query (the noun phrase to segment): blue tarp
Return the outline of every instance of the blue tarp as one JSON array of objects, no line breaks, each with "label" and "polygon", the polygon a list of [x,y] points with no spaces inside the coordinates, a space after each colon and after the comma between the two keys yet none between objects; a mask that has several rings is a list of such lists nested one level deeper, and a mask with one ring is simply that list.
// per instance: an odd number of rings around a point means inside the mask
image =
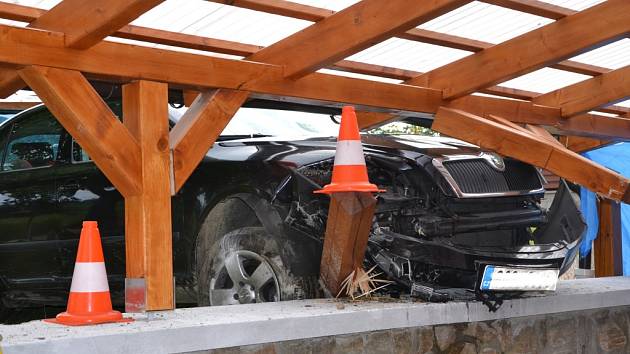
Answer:
[{"label": "blue tarp", "polygon": [[[625,176],[630,178],[630,143],[624,142],[610,145],[584,153],[583,155],[589,159],[613,170]],[[583,241],[580,247],[580,254],[584,257],[590,253],[592,242],[597,236],[599,225],[595,193],[581,187],[581,210],[587,222],[587,230]],[[622,238],[622,248],[623,270],[623,275],[630,275],[630,206],[626,204],[622,203],[621,208]]]}]

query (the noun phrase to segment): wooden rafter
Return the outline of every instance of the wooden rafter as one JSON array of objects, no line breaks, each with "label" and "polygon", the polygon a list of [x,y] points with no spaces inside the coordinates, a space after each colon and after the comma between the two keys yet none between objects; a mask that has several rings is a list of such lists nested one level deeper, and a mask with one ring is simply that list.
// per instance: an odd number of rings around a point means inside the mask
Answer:
[{"label": "wooden rafter", "polygon": [[607,198],[619,201],[630,202],[629,180],[624,177],[554,143],[528,132],[482,118],[464,111],[447,108],[439,108],[432,128],[445,134],[523,161],[548,170],[562,177],[579,184]]},{"label": "wooden rafter", "polygon": [[[209,1],[285,16],[316,22],[322,20],[336,12],[311,6],[305,6],[288,1],[280,0],[247,0],[243,1],[221,0],[211,0]],[[493,46],[495,44],[418,28],[413,28],[396,36],[396,37],[409,40],[438,45],[456,49],[477,52]],[[567,60],[551,66],[557,69],[594,76],[610,70],[607,69]],[[505,0],[506,4],[510,2],[514,6],[520,2],[529,3],[528,8],[536,9],[539,4],[540,9],[549,11],[551,8],[545,3],[537,1],[523,0]],[[558,12],[554,14],[550,13],[553,18],[572,12],[572,10],[556,6],[551,6]],[[295,9],[296,6],[300,7],[300,11],[287,11],[284,9]]]},{"label": "wooden rafter", "polygon": [[[153,81],[166,82],[179,87],[196,89],[205,88],[222,88],[246,90],[265,94],[333,102],[344,102],[353,104],[406,110],[416,112],[434,112],[442,102],[440,91],[431,89],[386,83],[319,73],[315,73],[296,81],[285,79],[281,66],[193,54],[104,41],[87,50],[77,50],[63,47],[64,39],[62,34],[8,26],[0,26],[0,62],[18,65],[36,65],[51,66],[81,71],[94,76],[107,79],[128,80],[142,78]],[[173,72],[173,63],[177,63],[177,71]],[[119,65],[122,61],[126,65]]]},{"label": "wooden rafter", "polygon": [[630,30],[630,22],[626,16],[630,11],[630,3],[626,0],[610,0],[512,39],[424,74],[408,83],[442,89],[445,98],[452,99],[472,93],[478,90],[513,78],[608,43],[626,35]]},{"label": "wooden rafter", "polygon": [[630,65],[601,75],[548,93],[534,98],[533,102],[541,104],[557,106],[561,108],[563,117],[568,117],[593,110],[609,104],[621,101],[630,95]]},{"label": "wooden rafter", "polygon": [[[164,0],[95,0],[91,1],[75,0],[64,0],[49,11],[44,12],[22,7],[16,16],[16,20],[30,20],[28,27],[65,33],[65,45],[71,48],[83,49],[89,48],[145,12]],[[16,72],[8,71],[0,71],[2,78],[0,82],[0,97],[6,98],[25,86]],[[11,7],[3,3],[0,7],[0,13],[6,13]],[[71,13],[76,15],[69,17]]]},{"label": "wooden rafter", "polygon": [[[63,35],[54,32],[40,31],[8,26],[0,26],[0,62],[16,65],[46,65],[81,71],[97,78],[130,80],[140,78],[169,83],[177,87],[197,89],[206,88],[223,88],[244,90],[266,95],[291,97],[303,103],[337,102],[415,112],[435,113],[438,107],[445,104],[439,91],[425,88],[408,86],[316,73],[296,81],[283,79],[281,66],[198,55],[110,42],[103,42],[88,50],[77,50],[64,47]],[[528,102],[487,97],[469,96],[449,103],[455,108],[466,109],[478,115],[496,114],[518,122],[548,125],[570,130],[573,134],[600,134],[590,124],[597,122],[595,126],[607,132],[602,137],[609,137],[608,132],[612,132],[622,122],[599,116],[567,120],[560,125],[560,110],[553,107],[534,105]],[[179,63],[177,75],[173,75],[171,63]],[[573,128],[574,122],[578,122],[577,128]],[[124,67],[116,63],[125,62]],[[626,134],[623,130],[615,134]]]},{"label": "wooden rafter", "polygon": [[79,0],[64,0],[31,23],[29,27],[65,33],[66,46],[79,49],[86,49],[98,43],[104,38],[135,19],[145,12],[163,2],[163,0],[93,0],[89,1]]},{"label": "wooden rafter", "polygon": [[29,66],[19,72],[24,81],[33,89],[63,126],[91,156],[97,165],[120,192],[125,196],[138,195],[141,191],[141,187],[138,182],[141,175],[140,166],[140,148],[137,142],[106,105],[98,94],[80,72],[53,68]]},{"label": "wooden rafter", "polygon": [[[118,37],[180,47],[241,56],[248,56],[257,52],[264,47],[241,43],[131,25],[126,25],[111,35]],[[441,33],[415,28],[397,36],[401,38],[454,48],[476,52],[492,46],[493,44]],[[331,69],[402,80],[408,80],[423,73],[378,65],[343,60],[331,65]],[[18,21],[31,22],[44,14],[46,10],[14,4],[0,2],[0,17]],[[568,60],[551,66],[555,68],[581,74],[595,76],[611,70]],[[327,10],[299,4],[289,3],[295,5],[285,12],[286,16],[302,18],[297,14],[301,13],[305,16],[311,15],[312,21],[318,21],[334,13],[334,11]],[[505,97],[520,99],[530,99],[540,94],[497,86],[482,89],[481,92]],[[232,5],[262,10],[269,7],[279,11],[288,3],[283,1],[234,1]],[[5,87],[4,91],[0,90],[0,97],[7,97],[23,86],[20,80],[14,85],[0,85],[0,88]],[[609,107],[600,110],[609,113],[624,114],[629,111],[624,107]],[[0,69],[0,78],[12,71],[8,70],[4,73]]]},{"label": "wooden rafter", "polygon": [[200,94],[179,121],[172,129],[170,133],[170,141],[173,158],[174,193],[180,189],[206,153],[212,146],[232,117],[250,95],[247,91],[223,90],[206,91]]},{"label": "wooden rafter", "polygon": [[544,2],[535,0],[482,0],[483,2],[514,10],[552,19],[557,20],[578,12],[573,10]]},{"label": "wooden rafter", "polygon": [[289,78],[296,79],[334,63],[346,57],[369,47],[408,29],[446,13],[472,0],[439,0],[418,2],[414,0],[392,0],[385,2],[381,0],[363,0],[296,33],[250,56],[248,60],[284,65],[284,76]]}]

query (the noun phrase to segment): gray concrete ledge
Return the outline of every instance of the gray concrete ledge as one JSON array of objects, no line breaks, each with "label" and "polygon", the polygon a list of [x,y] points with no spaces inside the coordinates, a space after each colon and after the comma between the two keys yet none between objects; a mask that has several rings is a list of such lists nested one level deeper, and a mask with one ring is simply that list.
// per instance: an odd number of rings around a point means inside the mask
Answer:
[{"label": "gray concrete ledge", "polygon": [[153,313],[146,315],[132,315],[137,321],[127,324],[111,324],[87,327],[68,327],[36,321],[18,325],[0,326],[1,341],[0,350],[3,354],[24,353],[160,353],[185,352],[328,336],[402,328],[494,320],[500,319],[625,306],[630,305],[630,277],[573,280],[560,282],[556,293],[506,301],[498,312],[492,313],[480,302],[453,302],[441,304],[411,302],[379,302],[375,301],[340,304],[331,300],[313,300],[237,306],[195,308]]}]

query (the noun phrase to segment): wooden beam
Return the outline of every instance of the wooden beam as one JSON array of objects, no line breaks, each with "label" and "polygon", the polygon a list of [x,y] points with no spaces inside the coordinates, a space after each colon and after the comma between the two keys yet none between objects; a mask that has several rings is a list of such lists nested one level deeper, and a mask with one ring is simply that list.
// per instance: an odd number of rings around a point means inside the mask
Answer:
[{"label": "wooden beam", "polygon": [[141,175],[140,164],[140,148],[137,142],[111,111],[98,94],[80,72],[53,68],[30,66],[20,71],[20,76],[38,95],[63,126],[87,152],[99,168],[124,196],[139,195],[143,187],[138,183]]},{"label": "wooden beam", "polygon": [[[247,0],[243,1],[221,0],[209,0],[209,1],[266,12],[274,14],[317,22],[335,13],[334,11],[310,6],[305,6],[288,1],[280,0]],[[493,46],[494,44],[448,34],[421,29],[414,28],[396,36],[396,37],[409,40],[443,46],[456,49],[477,52]],[[567,60],[550,66],[559,69],[593,76],[611,70],[607,69]],[[567,12],[571,10],[555,6],[554,8],[558,11]],[[293,12],[284,9],[294,9],[297,6],[301,6],[300,10]],[[530,8],[535,8],[535,4],[530,4]],[[546,5],[546,3],[536,2],[539,4]],[[517,0],[512,1],[516,4]]]},{"label": "wooden beam", "polygon": [[[91,1],[75,0],[64,0],[49,11],[45,11],[27,7],[20,7],[16,5],[4,4],[0,5],[0,13],[6,14],[12,11],[17,14],[12,17],[18,20],[26,20],[30,23],[28,27],[65,33],[65,45],[72,48],[83,49],[89,48],[151,8],[162,2],[164,0],[95,0]],[[6,98],[25,86],[16,71],[0,72],[0,97]],[[67,16],[71,13],[81,15]]]},{"label": "wooden beam", "polygon": [[598,203],[599,228],[597,237],[594,241],[594,249],[595,273],[596,277],[600,277],[619,276],[623,275],[622,256],[622,240],[620,204],[608,199],[600,199]]},{"label": "wooden beam", "polygon": [[38,8],[21,5],[0,1],[0,18],[29,23],[33,21],[48,11]]},{"label": "wooden beam", "polygon": [[[111,35],[118,37],[186,48],[242,56],[248,56],[263,48],[259,46],[168,31],[130,25],[126,25]],[[415,28],[397,36],[400,38],[476,52],[492,46],[494,44],[437,32]],[[403,80],[407,80],[422,74],[418,72],[344,60],[331,65],[331,69]],[[42,9],[0,2],[0,17],[21,21],[31,22],[47,12]],[[610,71],[610,69],[569,61],[565,61],[551,66],[554,68],[594,76]],[[506,97],[521,99],[529,99],[540,94],[495,86],[481,90],[481,92]],[[287,2],[279,0],[255,0],[246,2],[237,1],[231,5],[250,8],[269,7],[282,11]],[[313,16],[318,21],[334,13],[333,11],[306,6],[305,16]],[[0,91],[7,97],[16,91],[15,85],[5,85],[4,93],[0,84]],[[609,113],[619,113],[619,107],[604,110]],[[296,10],[292,6],[290,11],[286,13],[287,17]],[[24,87],[20,79],[17,87]],[[300,8],[306,5],[287,3],[293,4]],[[17,75],[13,74],[13,78],[17,79]]]},{"label": "wooden beam", "polygon": [[500,153],[548,170],[557,175],[581,185],[607,198],[619,201],[630,201],[630,193],[628,188],[630,180],[579,155],[557,145],[528,133],[494,122],[460,110],[441,107],[437,114],[432,129],[442,133]]},{"label": "wooden beam", "polygon": [[249,93],[244,91],[230,90],[223,90],[207,91],[200,94],[170,132],[170,143],[173,155],[174,192],[179,191],[185,182],[214,143],[220,134],[236,112],[248,98]]},{"label": "wooden beam", "polygon": [[123,26],[134,20],[145,12],[161,3],[164,0],[93,0],[89,1],[79,0],[64,0],[31,23],[29,27],[54,31],[65,33],[66,46],[78,49],[85,49],[94,45]]},{"label": "wooden beam", "polygon": [[0,110],[24,110],[35,106],[41,104],[41,102],[16,101],[0,101]]},{"label": "wooden beam", "polygon": [[124,124],[139,143],[141,152],[141,167],[142,171],[139,181],[142,187],[142,194],[125,197],[125,235],[127,278],[145,278],[146,299],[145,310],[174,309],[174,293],[172,255],[171,196],[167,84],[144,81],[136,81],[123,86],[123,114]]},{"label": "wooden beam", "polygon": [[559,141],[568,149],[577,153],[580,153],[601,147],[610,144],[615,142],[611,140],[606,140],[590,138],[586,137],[574,136],[561,136]]},{"label": "wooden beam", "polygon": [[335,13],[334,11],[316,7],[283,0],[209,0],[209,1],[222,4],[245,8],[252,10],[264,12],[282,16],[296,18],[308,21],[317,22]]},{"label": "wooden beam", "polygon": [[284,76],[293,79],[297,79],[380,42],[408,29],[446,13],[470,1],[471,0],[438,0],[418,2],[414,0],[390,0],[386,2],[379,0],[363,0],[296,33],[250,56],[248,60],[284,65]]},{"label": "wooden beam", "polygon": [[334,297],[340,290],[341,283],[350,273],[363,264],[376,203],[376,198],[369,193],[343,192],[332,194],[329,210],[322,254],[320,269],[321,280]]},{"label": "wooden beam", "polygon": [[569,117],[596,109],[603,106],[622,101],[630,95],[630,66],[624,67],[601,75],[548,93],[534,98],[533,102],[546,105],[557,106],[561,108],[562,116]]},{"label": "wooden beam", "polygon": [[0,98],[6,98],[12,95],[19,90],[23,89],[26,85],[22,79],[21,79],[16,70],[5,68],[0,68]]},{"label": "wooden beam", "polygon": [[410,84],[442,89],[445,99],[454,99],[474,92],[480,89],[511,79],[605,44],[627,35],[630,31],[630,22],[625,15],[630,12],[630,3],[626,0],[610,0],[525,34],[426,73],[408,82]]},{"label": "wooden beam", "polygon": [[[80,71],[99,79],[130,80],[141,78],[153,81],[166,82],[176,87],[196,90],[216,88],[238,89],[265,95],[280,96],[306,103],[338,102],[360,106],[360,110],[369,112],[371,106],[397,113],[401,111],[435,113],[438,107],[445,104],[437,90],[316,73],[296,81],[283,79],[282,67],[246,61],[234,60],[110,42],[103,42],[87,50],[76,50],[64,47],[63,35],[57,33],[0,25],[0,62],[16,65],[44,65]],[[626,121],[602,116],[584,115],[561,121],[559,109],[547,106],[535,105],[529,102],[477,96],[469,96],[449,103],[450,107],[468,110],[483,117],[491,114],[506,117],[515,122],[554,126],[575,135],[585,134],[607,138],[618,136],[625,139],[630,134],[630,130],[619,130]],[[176,73],[171,69],[174,62],[180,64]],[[126,62],[124,66],[117,63]]]},{"label": "wooden beam", "polygon": [[[317,73],[296,81],[284,79],[282,66],[192,54],[104,41],[87,50],[77,50],[64,47],[63,35],[54,32],[40,31],[9,26],[0,26],[0,62],[17,65],[43,65],[82,71],[104,79],[128,80],[137,78],[170,83],[180,88],[189,88],[199,90],[203,88],[220,88],[237,89],[272,95],[303,98],[309,100],[337,102],[418,112],[434,112],[442,102],[441,93],[437,90]],[[177,70],[173,70],[173,63],[178,63]]]},{"label": "wooden beam", "polygon": [[482,0],[483,2],[526,13],[538,16],[557,20],[576,13],[577,11],[543,2],[534,0]]},{"label": "wooden beam", "polygon": [[527,124],[526,123],[525,128],[534,135],[551,143],[564,149],[564,145],[557,140],[551,133],[542,127],[535,125]]}]

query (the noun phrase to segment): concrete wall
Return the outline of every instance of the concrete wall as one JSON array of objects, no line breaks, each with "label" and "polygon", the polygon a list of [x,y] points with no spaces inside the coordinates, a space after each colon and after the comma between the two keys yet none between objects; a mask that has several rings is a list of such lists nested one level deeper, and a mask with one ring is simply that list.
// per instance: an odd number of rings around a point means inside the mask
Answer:
[{"label": "concrete wall", "polygon": [[526,297],[506,301],[498,312],[491,312],[480,302],[452,302],[441,304],[389,300],[353,302],[343,302],[324,299],[234,306],[193,308],[133,315],[135,322],[83,327],[69,327],[36,321],[18,325],[0,326],[0,350],[3,354],[24,353],[152,353],[231,353],[237,351],[256,353],[464,353],[478,352],[483,353],[511,352],[516,353],[592,353],[607,352],[630,353],[628,345],[630,316],[630,277],[607,278],[561,281],[556,292],[544,294],[530,294]]},{"label": "concrete wall", "polygon": [[544,315],[479,322],[405,328],[288,341],[192,352],[196,354],[228,354],[239,353],[284,354],[307,353],[359,354],[366,353],[382,354],[391,353],[399,354],[432,353],[482,353],[486,354],[503,353],[621,353],[630,353],[630,306],[601,310],[580,311],[551,315]]}]

